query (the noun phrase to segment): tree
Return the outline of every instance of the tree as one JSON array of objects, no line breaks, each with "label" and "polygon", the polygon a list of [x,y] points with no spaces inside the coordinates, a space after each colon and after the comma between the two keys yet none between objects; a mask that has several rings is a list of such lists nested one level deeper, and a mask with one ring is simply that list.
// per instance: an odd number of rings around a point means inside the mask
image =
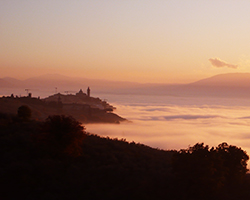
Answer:
[{"label": "tree", "polygon": [[76,120],[72,117],[68,117],[63,115],[56,115],[52,116],[49,116],[46,120],[43,126],[44,130],[44,135],[43,140],[44,138],[45,143],[52,153],[56,155],[62,154],[66,154],[74,156],[78,156],[82,154],[82,142],[86,134],[85,135],[84,127],[80,125],[82,124]]},{"label": "tree", "polygon": [[214,189],[214,183],[213,174],[214,170],[212,161],[209,157],[210,152],[209,151],[209,147],[203,143],[198,143],[191,147],[177,151],[173,156],[173,172],[175,176],[176,183],[180,189],[185,194],[190,198],[196,198],[194,197],[200,198],[205,195],[208,196]]},{"label": "tree", "polygon": [[242,182],[248,170],[247,167],[247,162],[249,158],[249,157],[246,152],[242,150],[242,149],[235,146],[229,145],[226,143],[222,143],[221,145],[220,143],[216,149],[217,155],[217,159],[221,160],[223,164],[223,165],[222,169],[225,174],[225,178],[228,183],[232,183],[237,184]]},{"label": "tree", "polygon": [[27,106],[25,105],[23,105],[19,107],[17,113],[18,113],[18,117],[22,119],[25,119],[26,120],[30,118],[32,113],[31,109]]},{"label": "tree", "polygon": [[230,146],[226,143],[219,144],[216,148],[212,147],[210,150],[206,144],[206,146],[202,143],[198,143],[191,147],[178,151],[174,154],[173,159],[173,170],[178,186],[189,195],[190,198],[200,198],[205,195],[208,196],[219,192],[225,186],[232,185],[236,185],[241,183],[245,177],[247,170],[247,161],[249,158],[245,151],[235,146],[230,145]]}]

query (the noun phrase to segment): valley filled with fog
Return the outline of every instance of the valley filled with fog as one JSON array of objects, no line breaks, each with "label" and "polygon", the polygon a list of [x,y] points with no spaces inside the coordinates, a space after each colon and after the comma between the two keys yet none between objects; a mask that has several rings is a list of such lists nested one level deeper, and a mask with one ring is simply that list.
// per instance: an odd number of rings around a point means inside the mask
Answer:
[{"label": "valley filled with fog", "polygon": [[102,98],[106,99],[117,108],[116,113],[130,121],[120,124],[85,124],[87,132],[95,133],[102,136],[119,139],[123,138],[130,142],[140,143],[148,145],[152,147],[168,150],[186,148],[195,144],[203,142],[211,147],[226,141],[229,144],[238,146],[250,153],[250,101],[245,98],[230,98],[200,97],[187,97],[136,95],[108,95],[102,94]]},{"label": "valley filled with fog", "polygon": [[19,80],[12,78],[2,78],[0,83],[1,89],[0,96],[10,96],[12,93],[15,96],[27,96],[27,90],[35,97],[45,98],[56,93],[67,94],[76,94],[81,88],[85,92],[88,86],[90,86],[92,97],[97,97],[106,101],[117,108],[114,112],[122,117],[126,118],[129,122],[118,124],[84,124],[88,132],[111,138],[126,139],[127,141],[145,144],[155,148],[166,149],[164,150],[186,148],[199,142],[203,142],[210,146],[216,146],[223,142],[241,147],[248,152],[250,152],[250,73],[236,73],[234,74],[222,74],[197,81],[192,83],[179,85],[157,84],[143,84],[127,82],[117,82],[101,80],[93,80],[81,78],[72,78],[55,74],[49,74],[24,80]]}]

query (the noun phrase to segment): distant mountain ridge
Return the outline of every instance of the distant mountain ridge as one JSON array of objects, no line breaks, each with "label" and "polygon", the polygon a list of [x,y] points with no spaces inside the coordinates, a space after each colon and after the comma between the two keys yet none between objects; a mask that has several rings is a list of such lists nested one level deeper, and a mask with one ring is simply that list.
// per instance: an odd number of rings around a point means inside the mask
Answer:
[{"label": "distant mountain ridge", "polygon": [[0,78],[0,87],[17,87],[21,88],[26,87],[30,88],[39,87],[59,87],[63,86],[70,87],[77,87],[77,89],[82,86],[103,87],[108,86],[106,87],[114,88],[125,87],[129,86],[140,85],[140,83],[129,82],[123,81],[113,81],[97,79],[92,79],[77,77],[70,77],[58,74],[46,74],[41,76],[33,77],[23,80],[19,80],[14,78],[8,77]]},{"label": "distant mountain ridge", "polygon": [[187,84],[182,84],[166,85],[168,84],[157,85],[151,88],[149,92],[152,94],[176,96],[204,97],[210,97],[243,98],[250,98],[250,73],[230,73],[226,74],[221,74],[217,75],[194,82]]},{"label": "distant mountain ridge", "polygon": [[250,85],[250,73],[230,73],[226,74],[221,74],[217,75],[204,79],[191,83],[188,85],[197,86],[213,86],[222,87],[220,86],[227,87],[249,87]]},{"label": "distant mountain ridge", "polygon": [[13,83],[8,82],[10,81],[7,81],[3,78],[4,79],[0,79],[0,85],[1,89],[3,87],[13,87],[14,86]]},{"label": "distant mountain ridge", "polygon": [[151,83],[145,84],[133,82],[101,80],[90,79],[78,77],[70,77],[57,74],[48,74],[30,78],[25,80],[20,80],[10,77],[0,78],[0,89],[8,88],[19,89],[23,91],[28,87],[31,91],[48,89],[52,93],[55,91],[63,93],[64,92],[76,92],[80,89],[86,90],[89,86],[94,92],[99,94],[103,93],[110,94],[157,95],[191,96],[210,96],[233,97],[250,97],[250,73],[230,73],[226,74],[220,74],[194,82],[186,84],[163,84]]}]

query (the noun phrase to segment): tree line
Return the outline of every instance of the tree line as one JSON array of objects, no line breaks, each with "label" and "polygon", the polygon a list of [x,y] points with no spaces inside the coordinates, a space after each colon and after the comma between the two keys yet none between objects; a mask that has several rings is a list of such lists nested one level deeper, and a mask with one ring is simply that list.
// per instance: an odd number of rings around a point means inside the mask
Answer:
[{"label": "tree line", "polygon": [[45,121],[30,120],[31,110],[26,106],[18,108],[17,115],[10,115],[0,112],[0,182],[1,198],[6,199],[13,199],[17,198],[30,199],[124,199],[224,199],[249,199],[250,183],[247,171],[247,162],[249,158],[246,152],[239,147],[223,143],[211,148],[203,143],[198,143],[186,149],[177,150],[164,150],[156,149],[134,142],[128,142],[124,139],[103,138],[99,136],[87,133],[83,125],[70,116],[58,115],[49,116]]}]

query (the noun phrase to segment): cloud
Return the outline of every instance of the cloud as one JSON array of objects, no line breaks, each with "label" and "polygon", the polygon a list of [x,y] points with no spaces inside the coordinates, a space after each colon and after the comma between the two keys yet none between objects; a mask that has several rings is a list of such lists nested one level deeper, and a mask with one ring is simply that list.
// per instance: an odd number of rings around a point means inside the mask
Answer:
[{"label": "cloud", "polygon": [[170,115],[168,116],[148,116],[140,118],[139,120],[146,121],[162,121],[169,120],[167,121],[174,120],[190,120],[205,119],[220,118],[224,118],[224,117],[217,115]]},{"label": "cloud", "polygon": [[250,119],[250,116],[244,116],[246,117],[241,117],[237,119]]},{"label": "cloud", "polygon": [[167,120],[173,120],[178,119],[189,120],[204,119],[217,118],[221,116],[215,115],[175,115],[173,116],[168,116],[164,117],[166,121]]},{"label": "cloud", "polygon": [[210,58],[209,60],[212,65],[213,66],[219,68],[226,67],[235,69],[238,68],[238,65],[235,65],[227,63],[226,62],[221,60],[218,58]]}]

